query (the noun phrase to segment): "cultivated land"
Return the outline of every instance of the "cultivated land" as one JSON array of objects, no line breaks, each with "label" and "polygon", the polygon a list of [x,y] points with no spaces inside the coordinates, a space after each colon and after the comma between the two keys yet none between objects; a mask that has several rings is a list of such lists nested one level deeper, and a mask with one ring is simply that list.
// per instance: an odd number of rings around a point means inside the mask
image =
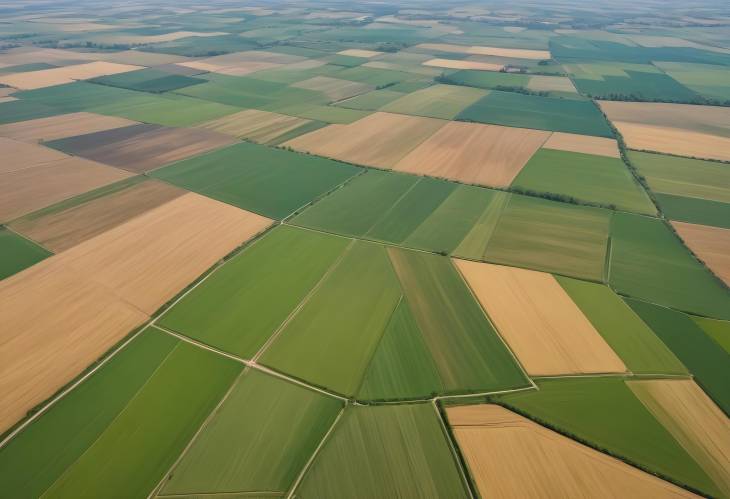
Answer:
[{"label": "cultivated land", "polygon": [[730,114],[730,5],[696,0],[691,9],[676,3],[497,2],[473,3],[295,2],[228,4],[222,1],[128,4],[93,0],[83,3],[5,2],[0,28],[0,497],[250,498],[730,497],[728,414],[730,410],[730,262]]},{"label": "cultivated land", "polygon": [[[501,407],[492,405],[452,407],[447,412],[451,426],[480,493],[490,497],[515,497],[530,494],[547,497],[589,495],[593,497],[613,497],[637,494],[654,497],[697,497],[680,488],[629,466],[622,462],[593,450],[538,425]],[[527,473],[521,470],[527,466]]]}]

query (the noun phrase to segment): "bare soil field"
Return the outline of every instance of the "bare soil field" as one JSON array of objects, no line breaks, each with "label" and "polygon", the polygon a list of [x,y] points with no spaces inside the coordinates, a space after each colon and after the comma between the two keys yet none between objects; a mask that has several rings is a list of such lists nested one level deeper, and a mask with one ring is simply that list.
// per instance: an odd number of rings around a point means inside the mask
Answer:
[{"label": "bare soil field", "polygon": [[197,128],[203,128],[235,137],[248,139],[258,143],[266,143],[311,121],[310,120],[271,112],[249,109],[214,120],[198,125]]},{"label": "bare soil field", "polygon": [[151,314],[222,257],[270,225],[272,220],[193,193],[187,193],[57,255],[63,265],[108,288],[142,311]]},{"label": "bare soil field", "polygon": [[698,497],[691,493],[611,457],[576,442],[497,405],[473,405],[447,408],[447,415],[457,441],[482,497],[512,498],[521,497],[544,498],[567,497],[617,498],[622,497],[683,498]]},{"label": "bare soil field", "polygon": [[361,165],[390,168],[411,151],[448,122],[439,119],[409,116],[380,112],[376,112],[348,125],[331,125],[296,138],[283,144],[297,150],[304,151]]},{"label": "bare soil field", "polygon": [[355,57],[370,58],[383,54],[383,52],[370,50],[360,49],[346,49],[337,53],[340,55]]},{"label": "bare soil field", "polygon": [[131,186],[114,193],[69,208],[35,217],[27,217],[19,219],[8,225],[13,229],[56,253],[63,251],[122,224],[136,217],[183,195],[188,191],[154,180],[148,180]]},{"label": "bare soil field", "polygon": [[147,315],[120,299],[103,286],[93,282],[64,267],[57,257],[51,257],[25,270],[0,282],[0,322],[4,325],[0,330],[0,383],[0,432],[8,428],[22,417],[32,408],[50,396],[81,372],[134,328],[148,319]]},{"label": "bare soil field", "polygon": [[673,226],[688,247],[725,283],[730,287],[730,229],[720,228],[683,222],[671,221]]},{"label": "bare soil field", "polygon": [[79,194],[133,176],[129,172],[77,157],[68,157],[60,160],[34,167],[7,173],[0,173],[0,221],[7,221]]},{"label": "bare soil field", "polygon": [[169,163],[206,152],[234,143],[235,139],[231,136],[204,129],[170,128],[154,125],[136,125],[134,126],[80,136],[66,143],[64,150],[73,154],[138,173],[151,170]]},{"label": "bare soil field", "polygon": [[136,122],[123,118],[84,112],[73,113],[13,123],[0,126],[0,136],[26,142],[49,141],[79,135],[134,125]]},{"label": "bare soil field", "polygon": [[615,139],[604,138],[560,132],[553,132],[543,146],[543,148],[597,155],[619,158],[620,156],[618,145]]},{"label": "bare soil field", "polygon": [[693,380],[643,380],[641,381],[629,381],[627,384],[647,408],[669,431],[675,438],[700,465],[724,494],[730,496],[730,426],[726,417],[721,411]]},{"label": "bare soil field", "polygon": [[626,372],[627,368],[570,298],[551,274],[517,268],[454,259],[457,266],[500,333],[530,375]]},{"label": "bare soil field", "polygon": [[456,180],[466,183],[502,187],[508,187],[516,176],[531,157],[550,136],[550,132],[481,124],[457,122],[449,122],[407,155],[394,166],[395,170]]},{"label": "bare soil field", "polygon": [[730,108],[715,106],[687,105],[683,104],[601,101],[600,106],[622,135],[629,148],[643,150],[647,150],[708,159],[730,160]]},{"label": "bare soil field", "polygon": [[184,31],[177,31],[169,33],[157,35],[109,35],[106,39],[111,44],[145,44],[167,42],[190,37],[207,37],[228,35],[228,32],[206,32]]},{"label": "bare soil field", "polygon": [[293,87],[322,92],[332,101],[338,101],[376,89],[374,86],[352,81],[322,76],[315,76],[315,77],[298,82],[291,85]]},{"label": "bare soil field", "polygon": [[68,156],[56,150],[34,144],[29,144],[8,138],[0,137],[0,157],[2,157],[2,162],[0,162],[0,174],[21,170],[64,159]]},{"label": "bare soil field", "polygon": [[422,63],[422,64],[426,66],[450,69],[480,70],[485,71],[501,71],[504,67],[503,65],[499,64],[485,62],[464,60],[460,60],[438,58],[430,59]]},{"label": "bare soil field", "polygon": [[101,76],[122,73],[142,69],[143,66],[120,64],[101,61],[96,61],[87,63],[23,73],[14,73],[6,75],[0,75],[0,83],[24,90],[48,87]]},{"label": "bare soil field", "polygon": [[541,50],[517,49],[482,46],[467,46],[450,44],[434,43],[424,43],[416,46],[416,48],[441,52],[461,53],[465,54],[494,56],[510,58],[529,59],[550,59],[551,55],[549,51]]}]

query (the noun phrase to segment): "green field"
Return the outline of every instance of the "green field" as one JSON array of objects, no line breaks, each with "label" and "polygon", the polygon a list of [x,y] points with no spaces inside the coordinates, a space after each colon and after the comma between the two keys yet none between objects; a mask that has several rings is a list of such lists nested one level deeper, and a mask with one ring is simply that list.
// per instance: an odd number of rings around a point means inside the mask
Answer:
[{"label": "green field", "polygon": [[[244,358],[252,358],[275,330],[283,324],[287,317],[325,274],[349,244],[347,239],[284,226],[280,226],[250,246],[207,279],[160,318],[158,322],[162,326]],[[257,283],[247,287],[241,283]],[[297,252],[289,251],[296,246]]]},{"label": "green field", "polygon": [[158,93],[166,92],[206,82],[204,80],[182,75],[171,74],[163,71],[148,68],[140,70],[99,77],[89,80],[89,82],[104,85],[123,88],[145,92]]},{"label": "green field", "polygon": [[63,111],[44,104],[31,101],[20,100],[6,102],[0,103],[0,124],[5,124],[52,116],[65,113]]},{"label": "green field", "polygon": [[629,460],[648,470],[656,472],[710,494],[717,494],[717,489],[709,478],[680,445],[643,405],[620,378],[587,378],[583,379],[546,380],[537,382],[540,390],[503,395],[499,397],[500,401],[571,436],[577,437],[593,446]]},{"label": "green field", "polygon": [[677,196],[665,194],[655,194],[658,203],[663,212],[669,219],[678,221],[724,228],[730,230],[730,203],[714,201],[710,200],[688,197]]},{"label": "green field", "polygon": [[580,201],[598,204],[622,210],[652,215],[656,214],[656,209],[643,188],[635,179],[621,159],[558,150],[540,149],[533,155],[514,180],[511,186],[522,190],[565,195]]},{"label": "green field", "polygon": [[385,248],[376,244],[358,241],[351,245],[341,260],[293,318],[285,326],[277,338],[261,357],[261,363],[319,386],[324,386],[340,394],[351,395],[356,392],[368,363],[399,300],[401,293],[397,278],[393,273]]},{"label": "green field", "polygon": [[446,497],[455,499],[468,497],[434,407],[430,404],[348,408],[296,491],[296,496],[305,499],[343,498],[412,497],[429,498]]},{"label": "green field", "polygon": [[1,226],[0,227],[0,254],[2,257],[0,260],[0,280],[4,279],[23,270],[44,259],[51,255],[51,252],[29,240]]},{"label": "green field", "polygon": [[578,64],[568,66],[571,73],[577,89],[585,95],[598,99],[620,100],[627,99],[654,101],[677,101],[682,102],[693,101],[699,97],[697,93],[663,72],[653,65],[623,64]]},{"label": "green field", "polygon": [[693,374],[696,381],[726,414],[730,414],[730,390],[728,390],[727,381],[730,377],[730,354],[719,345],[709,336],[687,315],[667,308],[633,299],[625,300],[634,310],[654,331],[659,337],[675,354]]},{"label": "green field", "polygon": [[529,75],[519,74],[487,71],[467,70],[459,70],[445,76],[444,79],[448,83],[486,89],[493,89],[499,87],[526,87],[529,82]]},{"label": "green field", "polygon": [[405,94],[401,92],[397,92],[386,88],[387,89],[375,90],[335,103],[337,106],[351,109],[364,110],[369,110],[374,111],[404,96]]},{"label": "green field", "polygon": [[485,259],[491,262],[545,271],[598,281],[602,280],[611,212],[602,209],[555,202],[543,199],[511,195],[486,245]]},{"label": "green field", "polygon": [[525,128],[548,130],[606,137],[613,137],[612,132],[603,116],[592,101],[554,98],[499,91],[495,90],[465,109],[456,116],[457,120],[478,122]]},{"label": "green field", "polygon": [[87,381],[63,399],[0,452],[0,488],[16,497],[100,497],[112,490],[124,497],[147,496],[162,478],[204,419],[227,390],[241,367],[232,361],[181,342],[151,328],[141,335]]},{"label": "green field", "polygon": [[249,143],[240,143],[223,149],[179,162],[153,172],[153,176],[182,187],[272,218],[283,219],[314,199],[340,184],[362,170],[353,166],[326,159]]},{"label": "green field", "polygon": [[384,106],[379,110],[388,112],[445,119],[453,119],[466,108],[485,96],[487,92],[483,90],[459,86],[438,84],[406,95]]},{"label": "green field", "polygon": [[730,296],[719,281],[699,262],[695,260],[677,237],[661,220],[637,215],[615,213],[611,225],[611,246],[609,280],[613,289],[622,294],[693,313],[724,319],[730,318]]},{"label": "green field", "polygon": [[729,353],[730,353],[730,322],[703,317],[691,316],[692,320],[709,336],[713,339]]},{"label": "green field", "polygon": [[557,280],[605,340],[633,373],[662,374],[688,374],[687,370],[671,351],[654,333],[619,296],[606,286],[561,276],[557,276]]},{"label": "green field", "polygon": [[723,101],[730,100],[730,69],[726,66],[721,66],[709,64],[701,64],[670,62],[656,62],[655,60],[654,64],[659,67],[671,77],[693,91],[708,98]]},{"label": "green field", "polygon": [[233,491],[267,494],[285,494],[335,419],[342,406],[342,402],[254,370],[248,370],[240,377],[227,398],[214,417],[199,435],[172,472],[171,477],[162,488],[161,494],[188,495],[222,493]]}]

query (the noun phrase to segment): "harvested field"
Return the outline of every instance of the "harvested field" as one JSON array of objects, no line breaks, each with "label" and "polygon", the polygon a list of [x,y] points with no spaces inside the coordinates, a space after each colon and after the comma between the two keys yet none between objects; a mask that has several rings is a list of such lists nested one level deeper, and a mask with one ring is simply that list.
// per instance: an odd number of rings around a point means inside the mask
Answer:
[{"label": "harvested field", "polygon": [[561,92],[576,93],[576,90],[571,80],[567,77],[549,76],[538,75],[530,77],[526,88],[533,91],[554,92]]},{"label": "harvested field", "polygon": [[28,144],[4,137],[0,137],[0,156],[4,159],[0,165],[0,175],[35,167],[54,162],[68,158],[68,156],[56,150],[34,144]]},{"label": "harvested field", "polygon": [[713,480],[724,495],[730,495],[730,428],[727,422],[727,418],[693,380],[643,380],[641,381],[629,381],[628,385],[647,408],[669,431]]},{"label": "harvested field", "polygon": [[258,143],[268,143],[312,121],[310,120],[271,112],[249,109],[198,125],[197,128],[203,128],[235,137],[248,139]]},{"label": "harvested field", "polygon": [[131,329],[147,320],[147,315],[120,299],[105,287],[83,277],[63,265],[56,255],[42,261],[20,273],[0,282],[0,317],[4,327],[0,329],[0,354],[4,360],[0,368],[0,391],[2,398],[0,405],[0,431],[4,431],[25,415],[27,411],[53,394],[127,334]]},{"label": "harvested field", "polygon": [[445,178],[472,184],[507,187],[531,157],[550,136],[550,132],[499,126],[457,122],[449,122],[393,166],[393,170]]},{"label": "harvested field", "polygon": [[686,156],[730,161],[730,109],[724,107],[678,104],[601,101],[600,106],[624,137],[629,148],[654,151]]},{"label": "harvested field", "polygon": [[672,224],[675,229],[688,247],[721,279],[730,287],[730,229],[726,229],[708,226],[673,221]]},{"label": "harvested field", "polygon": [[7,173],[0,173],[0,221],[6,221],[85,192],[130,177],[130,173],[111,167],[77,157],[66,157],[62,159],[34,167]]},{"label": "harvested field", "polygon": [[597,155],[611,157],[619,158],[620,156],[617,143],[615,139],[560,132],[553,132],[552,134],[543,145],[543,148]]},{"label": "harvested field", "polygon": [[172,128],[143,124],[79,136],[54,142],[53,146],[66,152],[125,169],[137,173],[151,170],[158,167],[231,144],[236,140],[227,135],[208,130],[179,128]]},{"label": "harvested field", "polygon": [[31,72],[0,75],[0,83],[23,90],[35,89],[69,83],[78,80],[84,80],[104,75],[108,75],[143,69],[141,66],[96,61],[87,63]]},{"label": "harvested field", "polygon": [[152,180],[136,183],[122,188],[118,191],[84,202],[37,215],[33,215],[16,220],[10,224],[11,228],[48,248],[55,252],[60,252],[107,231],[180,196],[188,192],[164,183]]},{"label": "harvested field", "polygon": [[321,92],[327,96],[332,101],[338,101],[374,90],[374,87],[363,83],[324,76],[315,76],[315,77],[298,82],[291,85],[293,87]]},{"label": "harvested field", "polygon": [[551,59],[550,51],[540,50],[519,49],[483,46],[467,46],[438,43],[424,43],[416,46],[416,48],[441,52],[462,53],[466,54],[495,56],[508,58],[529,59]]},{"label": "harvested field", "polygon": [[486,95],[489,91],[462,86],[437,84],[408,94],[388,104],[380,110],[395,113],[446,119],[452,119],[467,107]]},{"label": "harvested field", "polygon": [[69,137],[128,126],[136,124],[135,122],[124,118],[100,115],[86,112],[79,112],[18,122],[0,126],[0,136],[26,142],[50,141]]},{"label": "harvested field", "polygon": [[434,58],[421,63],[425,66],[449,69],[471,70],[490,71],[501,71],[504,67],[503,65],[499,64],[465,60],[459,60],[438,58]]},{"label": "harvested field", "polygon": [[331,125],[282,144],[291,148],[354,163],[370,166],[390,168],[417,146],[446,124],[445,121],[429,118],[406,116],[381,112],[377,112],[347,125]]},{"label": "harvested field", "polygon": [[689,492],[547,429],[502,407],[494,405],[477,405],[447,408],[447,414],[455,436],[482,497],[599,497],[611,498],[622,497],[689,498],[697,496]]},{"label": "harvested field", "polygon": [[346,49],[337,53],[340,55],[355,57],[370,58],[383,54],[383,52],[370,50],[360,49]]},{"label": "harvested field", "polygon": [[[139,309],[151,314],[222,257],[270,225],[271,220],[193,193],[187,193],[70,249],[57,256],[61,264],[83,276],[107,287]],[[138,250],[144,246],[144,253]]]},{"label": "harvested field", "polygon": [[225,32],[206,32],[184,31],[176,31],[168,33],[156,35],[106,35],[105,39],[110,43],[121,44],[148,44],[175,41],[183,38],[196,37],[215,37],[229,34]]},{"label": "harvested field", "polygon": [[627,368],[569,297],[552,275],[529,270],[461,260],[455,260],[458,267],[501,334],[530,375],[548,375],[590,373],[625,372]]}]

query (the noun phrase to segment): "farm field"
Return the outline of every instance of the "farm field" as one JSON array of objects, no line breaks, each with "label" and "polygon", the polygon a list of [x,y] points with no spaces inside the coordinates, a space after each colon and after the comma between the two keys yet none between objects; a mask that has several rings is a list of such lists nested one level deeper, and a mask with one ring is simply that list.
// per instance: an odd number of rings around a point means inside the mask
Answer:
[{"label": "farm field", "polygon": [[118,2],[90,0],[83,2],[4,2],[0,10],[0,496],[11,498],[337,498],[730,498],[730,255],[730,6],[722,2],[508,2],[319,2]]}]

